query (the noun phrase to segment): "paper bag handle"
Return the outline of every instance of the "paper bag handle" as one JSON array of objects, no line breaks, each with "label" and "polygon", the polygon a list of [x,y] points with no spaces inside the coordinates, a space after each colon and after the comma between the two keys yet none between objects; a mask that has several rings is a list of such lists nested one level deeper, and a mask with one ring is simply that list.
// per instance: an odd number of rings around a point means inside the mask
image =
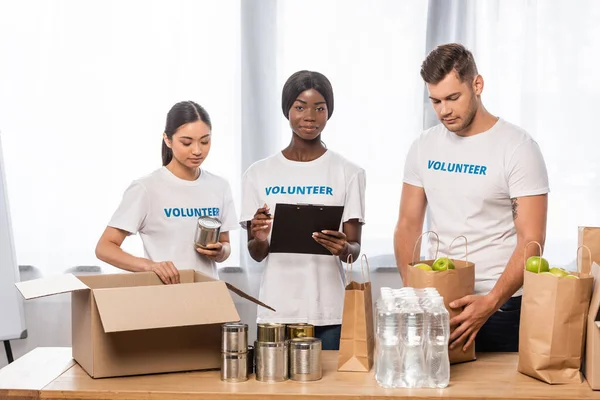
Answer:
[{"label": "paper bag handle", "polygon": [[425,231],[420,235],[415,244],[413,251],[413,263],[414,263],[420,260],[415,260],[415,255],[417,247],[420,243],[421,238],[426,234],[430,233],[435,235],[437,239],[436,251],[435,255],[435,259],[437,259],[439,248],[439,236],[436,232],[432,231]]},{"label": "paper bag handle", "polygon": [[[370,274],[368,260],[366,256],[366,254],[363,254],[361,258],[361,268],[363,284],[365,282],[370,282]],[[347,258],[346,267],[346,281],[347,283],[351,281],[352,276],[353,264],[353,258],[352,254],[349,254]],[[365,280],[365,270],[364,265],[362,260],[364,257],[367,269],[367,274],[368,280]]]},{"label": "paper bag handle", "polygon": [[[370,268],[366,254],[362,254],[361,259],[361,268],[363,276],[363,282],[367,282],[371,282],[370,275]],[[364,259],[366,266],[367,276],[368,280],[366,281],[365,281],[364,276],[364,272],[363,259]]]},{"label": "paper bag handle", "polygon": [[466,266],[468,263],[468,241],[465,235],[459,235],[452,241],[449,247],[449,253],[451,253],[452,247],[455,241],[460,238],[463,238],[465,242],[465,260]]},{"label": "paper bag handle", "polygon": [[[540,251],[540,255],[538,256],[541,260],[543,253],[542,248],[540,244],[536,241],[531,241],[525,246],[523,256],[524,254],[524,269],[526,269],[526,265],[527,257],[526,258],[527,250],[528,246],[534,243],[537,244],[538,247]],[[540,263],[538,266],[538,273],[540,272],[541,262]]]},{"label": "paper bag handle", "polygon": [[[581,268],[577,271],[581,274],[590,275],[592,266],[592,258],[591,251],[588,246],[584,245],[582,245],[577,248],[577,257],[576,262],[579,266],[580,265],[578,261],[579,255],[579,250],[583,248],[587,249],[589,257],[589,268],[587,272],[583,272],[583,261],[581,264]],[[583,258],[583,253],[582,256]]]}]

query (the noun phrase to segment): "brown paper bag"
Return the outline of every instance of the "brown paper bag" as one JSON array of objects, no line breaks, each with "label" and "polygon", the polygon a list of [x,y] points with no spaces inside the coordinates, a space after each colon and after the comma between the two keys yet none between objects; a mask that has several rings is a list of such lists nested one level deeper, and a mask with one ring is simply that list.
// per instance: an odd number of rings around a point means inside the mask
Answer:
[{"label": "brown paper bag", "polygon": [[[436,289],[442,297],[450,318],[457,316],[463,309],[453,309],[449,307],[450,303],[465,296],[474,294],[475,268],[474,263],[468,261],[468,246],[466,237],[460,236],[455,239],[464,238],[465,242],[465,260],[460,260],[452,259],[455,266],[455,270],[439,271],[425,271],[413,267],[419,263],[424,263],[431,266],[435,260],[414,261],[408,265],[407,272],[407,280],[406,285],[415,288],[421,288],[432,287]],[[461,346],[449,350],[449,355],[450,363],[454,364],[463,362],[476,360],[475,346],[471,345],[466,351],[463,351]],[[415,260],[415,252],[422,236],[426,234],[431,233],[437,237],[436,233],[432,231],[427,231],[422,234],[417,241],[413,255],[413,260]],[[439,237],[436,251],[436,260],[438,256],[439,244]],[[452,248],[453,241],[449,247]]]},{"label": "brown paper bag", "polygon": [[518,371],[522,373],[550,384],[578,383],[583,382],[580,371],[584,346],[586,322],[592,290],[593,278],[590,274],[590,262],[585,269],[573,274],[581,279],[570,279],[535,273],[525,270],[520,325]]},{"label": "brown paper bag", "polygon": [[[348,257],[346,276],[347,274],[343,311],[339,354],[338,359],[338,371],[369,372],[373,364],[375,339],[374,332],[372,297],[369,267],[367,257],[363,254],[361,261],[362,276],[363,284],[352,280],[352,256]],[[367,272],[367,279],[365,279],[365,268]]]}]

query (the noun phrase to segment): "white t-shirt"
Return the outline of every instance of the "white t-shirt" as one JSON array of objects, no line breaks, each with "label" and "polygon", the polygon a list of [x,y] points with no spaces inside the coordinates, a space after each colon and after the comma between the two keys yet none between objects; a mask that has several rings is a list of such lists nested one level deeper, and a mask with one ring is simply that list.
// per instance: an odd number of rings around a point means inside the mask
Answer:
[{"label": "white t-shirt", "polygon": [[[468,260],[475,263],[475,294],[487,294],[492,289],[504,270],[516,246],[517,236],[512,214],[511,198],[545,194],[549,192],[548,176],[544,160],[538,145],[524,130],[500,118],[490,130],[468,137],[460,137],[440,124],[424,132],[413,143],[407,157],[404,174],[404,183],[424,188],[427,199],[430,228],[438,234],[440,239],[440,255],[447,255],[457,259],[464,259],[465,254],[464,239],[457,239],[450,252],[449,247],[453,239],[462,234],[468,238]],[[435,235],[429,235],[429,258],[435,258]]]},{"label": "white t-shirt", "polygon": [[[266,203],[274,215],[277,202],[293,204],[302,203],[344,206],[342,223],[352,219],[357,219],[364,224],[366,178],[364,170],[328,149],[320,158],[309,162],[297,162],[286,159],[281,152],[253,164],[244,174],[241,219],[241,224],[245,229],[247,221],[251,221],[257,209]],[[276,313],[259,306],[257,322],[308,323],[318,326],[340,324],[342,315],[345,280],[340,258],[332,255],[291,254],[287,253],[272,253],[267,256],[260,289],[260,300],[276,309]]]},{"label": "white t-shirt", "polygon": [[120,205],[112,217],[108,225],[134,234],[139,232],[143,243],[145,257],[155,262],[172,261],[178,269],[194,269],[213,277],[217,278],[217,271],[215,262],[195,251],[194,239],[198,217],[203,216],[217,217],[222,223],[221,232],[227,232],[238,228],[235,208],[229,184],[226,180],[203,170],[198,178],[194,181],[183,180],[172,174],[165,166],[150,174],[133,182],[125,192]]}]

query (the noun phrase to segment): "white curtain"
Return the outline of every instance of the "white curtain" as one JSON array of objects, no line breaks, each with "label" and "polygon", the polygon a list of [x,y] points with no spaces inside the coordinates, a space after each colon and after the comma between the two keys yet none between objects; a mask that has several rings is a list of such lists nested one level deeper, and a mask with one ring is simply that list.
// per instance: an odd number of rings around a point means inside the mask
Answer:
[{"label": "white curtain", "polygon": [[573,264],[577,248],[577,229],[579,225],[600,226],[600,209],[597,198],[600,194],[600,159],[598,155],[600,140],[594,118],[600,85],[597,67],[600,63],[600,2],[593,0],[538,0],[449,1],[431,0],[428,46],[451,41],[460,41],[472,50],[485,83],[482,99],[489,111],[525,128],[540,144],[548,169],[551,188],[545,253],[552,265]]},{"label": "white curtain", "polygon": [[[167,112],[175,102],[191,99],[205,106],[213,119],[213,146],[205,168],[229,179],[235,199],[239,204],[240,169],[240,3],[236,1],[80,1],[18,1],[0,3],[0,122],[18,264],[32,264],[46,273],[59,273],[76,266],[101,264],[94,255],[95,245],[129,183],[161,166],[160,146]],[[124,248],[138,255],[143,254],[139,236],[125,240]],[[236,250],[229,262],[238,263],[239,255]]]}]

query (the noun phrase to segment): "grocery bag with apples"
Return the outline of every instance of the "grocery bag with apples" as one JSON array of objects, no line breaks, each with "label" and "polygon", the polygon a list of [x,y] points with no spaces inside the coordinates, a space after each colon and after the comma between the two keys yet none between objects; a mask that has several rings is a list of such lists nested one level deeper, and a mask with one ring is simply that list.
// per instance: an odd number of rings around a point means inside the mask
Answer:
[{"label": "grocery bag with apples", "polygon": [[[524,281],[520,325],[518,371],[524,374],[550,384],[581,383],[582,379],[580,371],[585,340],[585,331],[592,290],[593,278],[590,274],[591,261],[579,267],[579,272],[569,272],[557,267],[552,267],[542,255],[541,246],[536,242],[531,242],[524,248],[536,243],[540,250],[540,256],[531,256],[525,260]],[[579,257],[579,250],[587,250],[590,261],[591,253],[587,246],[581,246],[576,250]]]},{"label": "grocery bag with apples", "polygon": [[[408,264],[406,286],[417,288],[431,287],[436,289],[442,297],[451,318],[459,314],[463,309],[453,309],[449,307],[449,303],[465,296],[474,294],[475,264],[468,261],[468,244],[465,236],[458,236],[450,245],[450,250],[457,239],[464,239],[465,245],[465,256],[464,260],[451,259],[444,256],[438,258],[439,246],[439,236],[434,231],[426,231],[417,240],[413,253],[413,262]],[[415,254],[420,244],[420,239],[426,234],[432,234],[436,236],[437,242],[435,259],[419,261]],[[475,346],[471,345],[466,351],[462,351],[462,346],[449,350],[450,364],[476,360]]]}]

